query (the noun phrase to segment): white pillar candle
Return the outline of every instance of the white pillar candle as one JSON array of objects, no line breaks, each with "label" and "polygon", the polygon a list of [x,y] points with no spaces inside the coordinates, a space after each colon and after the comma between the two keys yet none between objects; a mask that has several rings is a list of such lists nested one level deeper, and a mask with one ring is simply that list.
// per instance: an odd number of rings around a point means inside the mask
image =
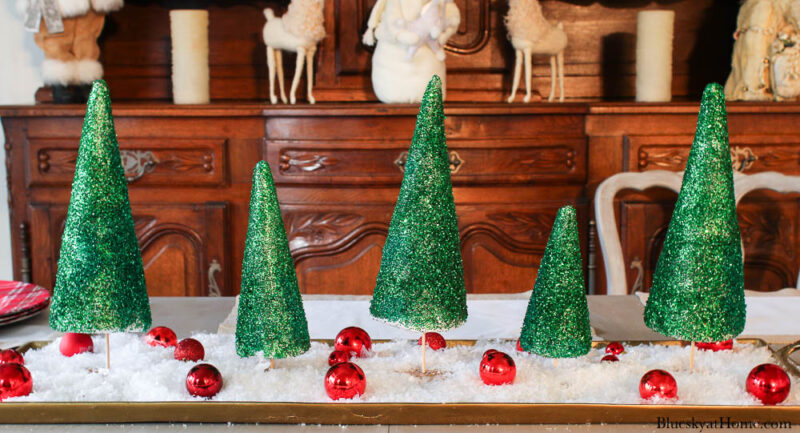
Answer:
[{"label": "white pillar candle", "polygon": [[671,101],[673,34],[673,28],[675,15],[674,11],[659,10],[639,11],[637,22],[636,69],[636,101],[645,102],[666,102]]},{"label": "white pillar candle", "polygon": [[171,10],[170,15],[170,25],[172,48],[172,80],[173,100],[175,104],[204,104],[210,102],[208,49],[208,29],[209,19],[207,10]]}]

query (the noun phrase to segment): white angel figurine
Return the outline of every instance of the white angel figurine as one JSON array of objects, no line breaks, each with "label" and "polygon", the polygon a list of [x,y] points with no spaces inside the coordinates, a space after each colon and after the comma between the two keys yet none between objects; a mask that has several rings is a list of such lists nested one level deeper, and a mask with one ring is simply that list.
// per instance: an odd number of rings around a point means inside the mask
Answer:
[{"label": "white angel figurine", "polygon": [[449,38],[455,33],[460,22],[460,12],[452,0],[378,0],[370,15],[367,28],[362,39],[364,44],[369,46],[377,44],[372,59],[372,82],[374,91],[380,101],[387,103],[412,103],[419,102],[431,77],[436,74],[441,78],[444,92],[446,85],[446,74],[444,46]]}]

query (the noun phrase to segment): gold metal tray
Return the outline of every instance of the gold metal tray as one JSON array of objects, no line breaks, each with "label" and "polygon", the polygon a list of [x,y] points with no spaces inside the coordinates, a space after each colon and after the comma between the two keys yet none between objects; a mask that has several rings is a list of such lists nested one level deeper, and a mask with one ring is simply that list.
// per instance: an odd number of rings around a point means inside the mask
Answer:
[{"label": "gold metal tray", "polygon": [[[720,406],[698,405],[630,405],[596,404],[448,403],[444,404],[374,403],[308,403],[212,402],[199,401],[195,402],[158,402],[136,403],[131,402],[65,403],[0,403],[0,423],[39,424],[72,423],[137,423],[150,422],[215,423],[232,422],[241,423],[308,424],[540,424],[584,424],[588,423],[655,424],[660,417],[676,421],[760,423],[770,422],[800,424],[800,406]],[[774,359],[794,376],[800,379],[800,368],[789,356],[800,347],[799,341],[773,352]],[[650,344],[687,345],[679,341],[627,341],[626,345]],[[765,341],[757,339],[738,339],[736,343],[768,346]],[[18,347],[22,351],[44,346],[49,342],[34,342]],[[473,345],[473,340],[448,341],[448,346]],[[606,342],[594,342],[593,347],[603,347]]]}]

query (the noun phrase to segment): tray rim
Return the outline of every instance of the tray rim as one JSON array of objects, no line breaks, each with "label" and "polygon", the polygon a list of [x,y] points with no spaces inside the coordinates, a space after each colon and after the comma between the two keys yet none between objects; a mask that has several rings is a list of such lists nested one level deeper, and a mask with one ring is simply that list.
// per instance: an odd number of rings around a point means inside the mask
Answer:
[{"label": "tray rim", "polygon": [[[207,423],[320,424],[325,425],[402,425],[541,424],[655,424],[659,417],[682,421],[694,420],[709,421],[728,419],[732,422],[788,422],[794,425],[800,424],[800,405],[787,406],[678,405],[566,403],[327,403],[198,401],[169,402],[38,402],[0,403],[0,423],[17,424],[63,424],[138,423],[162,422]],[[762,339],[742,338],[735,341],[769,348],[776,362],[786,367],[789,354],[800,347],[800,340],[776,352]],[[622,341],[625,345],[653,344],[686,346],[688,342],[673,340],[653,341]],[[476,340],[450,340],[447,346],[472,345]],[[18,347],[21,351],[52,342],[31,342]],[[594,341],[592,348],[603,347],[609,341]],[[332,340],[312,340],[328,344]],[[496,341],[513,341],[505,338]],[[780,357],[785,351],[786,359]],[[389,340],[374,340],[375,343]],[[795,371],[789,372],[797,378]]]}]

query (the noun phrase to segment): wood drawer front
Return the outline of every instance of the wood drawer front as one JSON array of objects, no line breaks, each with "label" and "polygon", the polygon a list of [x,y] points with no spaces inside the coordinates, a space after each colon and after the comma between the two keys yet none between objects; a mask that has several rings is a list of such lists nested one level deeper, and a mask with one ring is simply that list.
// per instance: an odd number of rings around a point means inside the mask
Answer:
[{"label": "wood drawer front", "polygon": [[[222,186],[225,182],[225,155],[226,139],[184,139],[162,138],[147,139],[122,137],[119,141],[123,167],[130,186],[168,185],[203,186]],[[73,179],[78,150],[79,138],[51,139],[53,138],[29,140],[29,159],[28,186],[71,185]]]},{"label": "wood drawer front", "polygon": [[[314,206],[298,204],[282,205],[287,235],[297,269],[298,280],[302,293],[330,293],[367,295],[372,293],[377,275],[393,209],[392,204],[358,205],[354,206],[328,205]],[[507,293],[527,291],[532,288],[558,208],[567,203],[549,202],[545,204],[527,205],[499,204],[457,205],[465,281],[468,293]],[[581,230],[582,251],[586,252],[587,205],[578,202],[577,207]]]},{"label": "wood drawer front", "polygon": [[[763,136],[755,135],[732,135],[730,139],[731,147],[731,158],[735,170],[745,173],[754,173],[766,171],[777,171],[787,174],[800,174],[800,140],[796,136],[786,135]],[[625,157],[628,171],[664,170],[679,171],[684,170],[693,139],[693,135],[679,135],[675,136],[626,136],[628,153]]]},{"label": "wood drawer front", "polygon": [[[486,142],[470,140],[448,140],[453,184],[504,184],[544,182],[573,183],[583,182],[586,177],[586,140],[582,138],[543,138],[536,140],[494,140],[489,147]],[[395,141],[391,143],[270,140],[266,142],[268,159],[272,165],[276,182],[281,183],[314,184],[399,184],[402,179],[409,143],[405,141]]]},{"label": "wood drawer front", "polygon": [[[141,248],[148,294],[152,296],[219,296],[231,295],[227,242],[229,234],[224,231],[228,224],[228,204],[223,201],[198,204],[131,204],[136,234]],[[61,242],[68,206],[64,204],[46,204],[32,203],[30,207],[31,218],[30,236],[34,282],[48,288],[54,285]]]}]

